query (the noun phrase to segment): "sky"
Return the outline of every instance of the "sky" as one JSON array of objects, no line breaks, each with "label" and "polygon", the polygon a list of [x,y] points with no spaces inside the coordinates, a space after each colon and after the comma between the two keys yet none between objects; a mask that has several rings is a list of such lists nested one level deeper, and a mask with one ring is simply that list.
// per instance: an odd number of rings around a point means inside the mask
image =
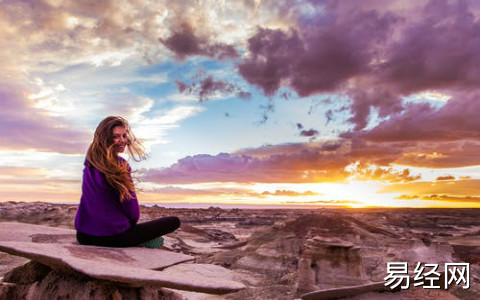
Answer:
[{"label": "sky", "polygon": [[18,1],[0,0],[0,201],[41,201],[78,203],[81,195],[82,170],[86,151],[101,120],[110,115],[122,116],[129,121],[133,132],[146,147],[149,159],[138,163],[130,158],[140,203],[231,205],[386,207],[480,207],[480,78],[480,5],[478,1],[288,0],[208,0],[150,1],[146,0],[98,1],[52,0]]}]

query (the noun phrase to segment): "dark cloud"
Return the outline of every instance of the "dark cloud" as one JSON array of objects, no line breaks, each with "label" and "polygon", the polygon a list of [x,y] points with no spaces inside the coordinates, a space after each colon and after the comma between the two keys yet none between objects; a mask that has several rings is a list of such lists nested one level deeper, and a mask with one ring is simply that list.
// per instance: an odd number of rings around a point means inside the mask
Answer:
[{"label": "dark cloud", "polygon": [[396,113],[400,112],[404,109],[402,103],[400,96],[393,95],[387,90],[379,88],[367,88],[359,89],[361,88],[349,91],[349,94],[352,99],[352,104],[350,108],[353,115],[349,120],[351,123],[355,124],[355,130],[359,130],[364,128],[367,126],[372,109],[376,109],[380,118],[384,118]]},{"label": "dark cloud", "polygon": [[317,130],[313,129],[308,129],[310,130],[303,130],[300,132],[300,136],[309,137],[313,137],[318,136],[319,132]]},{"label": "dark cloud", "polygon": [[379,124],[371,130],[346,133],[341,136],[345,137],[361,137],[367,140],[381,142],[387,141],[391,142],[398,141],[446,141],[470,139],[480,140],[480,118],[477,117],[480,110],[480,94],[475,93],[467,95],[457,95],[440,108],[437,108],[427,103],[411,103],[407,104],[403,113],[395,115]]},{"label": "dark cloud", "polygon": [[302,124],[301,123],[297,123],[296,126],[299,131],[300,129],[299,135],[302,136],[306,137],[315,138],[319,133],[318,131],[314,129],[304,130],[304,128]]},{"label": "dark cloud", "polygon": [[422,17],[418,22],[408,23],[401,33],[400,39],[389,44],[386,50],[385,62],[380,64],[378,70],[378,75],[383,82],[395,87],[399,93],[406,94],[427,89],[435,89],[452,87],[456,89],[461,88],[475,88],[480,82],[480,77],[478,71],[480,67],[480,54],[478,50],[480,46],[479,21],[474,15],[469,6],[467,1],[430,1],[421,12]]},{"label": "dark cloud", "polygon": [[175,81],[179,92],[183,93],[192,94],[197,96],[199,101],[203,102],[211,100],[216,94],[220,93],[225,95],[228,97],[235,96],[241,99],[245,100],[249,100],[251,97],[251,93],[243,90],[236,84],[227,81],[219,80],[214,79],[212,76],[208,76],[202,73],[198,74],[192,78],[192,82],[188,84],[182,81],[178,80]]},{"label": "dark cloud", "polygon": [[445,180],[455,180],[455,176],[451,175],[447,175],[443,176],[439,176],[435,179],[438,181]]},{"label": "dark cloud", "polygon": [[[298,6],[292,2],[278,7],[282,15],[292,17],[292,27],[287,31],[260,28],[248,41],[249,56],[238,64],[238,72],[250,83],[258,87],[267,95],[273,95],[283,86],[288,87],[302,97],[333,92],[339,92],[349,96],[351,100],[350,111],[352,115],[349,121],[355,125],[354,131],[365,129],[374,110],[383,121],[391,117],[402,118],[404,110],[408,110],[403,117],[411,118],[412,109],[416,111],[415,121],[427,123],[431,109],[419,107],[404,107],[402,97],[418,92],[434,89],[446,92],[461,93],[476,90],[480,81],[479,71],[480,65],[480,22],[478,16],[478,5],[471,1],[422,1],[406,4],[395,1],[384,2],[380,1],[341,1],[312,1],[310,14],[302,14]],[[422,126],[421,132],[406,130],[398,133],[398,138],[431,134],[435,137],[436,125]],[[331,110],[326,114],[327,122],[334,117]],[[458,100],[457,105],[461,106],[468,99]],[[437,137],[449,139],[454,135]],[[445,117],[451,116],[447,109]],[[266,1],[273,7],[273,3]]]},{"label": "dark cloud", "polygon": [[159,41],[176,55],[177,59],[182,60],[189,56],[196,55],[206,56],[221,59],[234,58],[238,56],[236,49],[232,46],[218,43],[210,45],[208,37],[203,38],[195,35],[195,33],[190,25],[183,23],[179,30],[173,31],[171,36],[165,39],[159,38]]},{"label": "dark cloud", "polygon": [[250,57],[241,62],[238,66],[239,72],[248,82],[259,87],[268,95],[274,94],[282,84],[290,87],[302,97],[318,93],[335,90],[346,80],[368,71],[368,66],[376,51],[376,44],[385,40],[392,25],[396,22],[396,18],[391,14],[381,15],[372,10],[355,12],[348,18],[333,20],[332,23],[321,25],[317,24],[307,25],[294,29],[287,33],[280,30],[275,30],[259,28],[257,34],[248,40],[248,46]]},{"label": "dark cloud", "polygon": [[428,168],[454,168],[480,165],[480,158],[478,154],[480,150],[480,142],[456,141],[454,142],[421,142],[401,144],[403,155],[395,162],[398,164]]}]

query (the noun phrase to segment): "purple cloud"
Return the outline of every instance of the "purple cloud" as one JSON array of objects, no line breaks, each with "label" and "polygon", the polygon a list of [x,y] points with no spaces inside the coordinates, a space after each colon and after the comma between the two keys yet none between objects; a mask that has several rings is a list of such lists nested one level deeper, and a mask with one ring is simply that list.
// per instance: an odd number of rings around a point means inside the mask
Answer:
[{"label": "purple cloud", "polygon": [[[398,2],[363,1],[359,3],[354,1],[326,1],[318,2],[312,1],[313,12],[309,15],[302,15],[294,4],[280,5],[282,15],[293,17],[293,26],[287,31],[260,28],[248,41],[249,56],[238,63],[238,72],[249,83],[259,88],[267,95],[272,96],[283,86],[288,87],[302,97],[333,92],[347,94],[351,99],[350,111],[353,116],[348,120],[355,125],[355,130],[362,130],[367,126],[372,110],[376,110],[380,118],[385,119],[403,112],[402,97],[413,93],[430,89],[458,92],[476,90],[480,80],[480,39],[479,33],[480,22],[476,16],[478,5],[468,1],[433,1],[404,5],[399,9]],[[327,120],[332,119],[332,110],[327,115]]]},{"label": "purple cloud", "polygon": [[159,41],[176,55],[177,59],[182,60],[189,56],[198,55],[214,57],[221,59],[234,58],[238,57],[238,53],[234,47],[230,45],[226,45],[218,43],[212,44],[209,43],[208,37],[203,38],[196,36],[191,26],[187,24],[183,24],[179,30],[173,32],[171,36],[166,39],[159,38]]},{"label": "purple cloud", "polygon": [[229,96],[234,95],[239,98],[245,100],[249,100],[251,97],[251,93],[243,90],[237,85],[233,83],[227,81],[217,80],[210,76],[205,77],[202,73],[194,76],[192,83],[188,84],[184,82],[177,80],[175,81],[178,89],[181,93],[193,94],[197,96],[200,102],[210,101],[217,93],[227,94],[225,95]]},{"label": "purple cloud", "polygon": [[426,103],[409,103],[402,114],[395,115],[370,130],[346,133],[341,136],[348,138],[353,137],[360,137],[366,140],[379,142],[418,141],[450,141],[470,139],[480,140],[480,118],[477,116],[480,111],[480,94],[475,93],[470,95],[458,95],[451,99],[442,108],[436,108]]},{"label": "purple cloud", "polygon": [[239,73],[249,82],[259,87],[268,95],[274,94],[282,84],[290,87],[302,97],[337,89],[348,79],[369,71],[369,65],[377,51],[377,44],[382,44],[386,39],[392,26],[398,19],[392,14],[381,15],[371,9],[370,11],[357,11],[347,18],[335,19],[330,23],[324,24],[302,25],[288,33],[282,31],[259,28],[257,34],[248,40],[249,57],[238,65]]},{"label": "purple cloud", "polygon": [[0,136],[0,143],[4,149],[35,149],[39,151],[47,151],[72,154],[84,153],[88,145],[87,142],[91,137],[84,132],[75,130],[75,126],[64,126],[70,122],[62,118],[58,117],[53,117],[42,114],[40,110],[35,109],[26,97],[26,89],[21,86],[9,84],[7,81],[0,81],[0,128],[2,128],[2,133]]}]

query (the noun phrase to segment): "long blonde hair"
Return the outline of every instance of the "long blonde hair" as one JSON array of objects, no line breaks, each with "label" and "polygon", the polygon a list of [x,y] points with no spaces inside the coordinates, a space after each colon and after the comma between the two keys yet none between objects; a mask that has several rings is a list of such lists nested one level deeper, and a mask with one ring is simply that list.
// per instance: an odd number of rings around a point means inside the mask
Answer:
[{"label": "long blonde hair", "polygon": [[105,175],[106,181],[114,188],[120,192],[120,201],[122,202],[131,198],[131,193],[135,191],[135,187],[131,177],[128,163],[118,157],[118,153],[115,149],[113,138],[113,128],[119,126],[124,127],[127,138],[126,144],[129,154],[136,162],[146,158],[146,153],[144,148],[141,143],[137,140],[132,132],[128,123],[124,118],[117,116],[109,116],[100,122],[95,132],[93,140],[87,151],[87,158],[88,162]]}]

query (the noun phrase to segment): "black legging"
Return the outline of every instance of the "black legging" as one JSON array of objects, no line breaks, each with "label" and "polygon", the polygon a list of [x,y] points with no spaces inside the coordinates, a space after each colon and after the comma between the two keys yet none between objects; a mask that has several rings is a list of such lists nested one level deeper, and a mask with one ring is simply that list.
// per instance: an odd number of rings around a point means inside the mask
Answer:
[{"label": "black legging", "polygon": [[113,236],[94,236],[82,233],[77,231],[77,239],[80,244],[85,245],[92,245],[110,247],[130,247],[137,246],[153,239],[172,232],[180,227],[180,221],[178,217],[172,216],[162,218],[134,225],[124,232]]}]

